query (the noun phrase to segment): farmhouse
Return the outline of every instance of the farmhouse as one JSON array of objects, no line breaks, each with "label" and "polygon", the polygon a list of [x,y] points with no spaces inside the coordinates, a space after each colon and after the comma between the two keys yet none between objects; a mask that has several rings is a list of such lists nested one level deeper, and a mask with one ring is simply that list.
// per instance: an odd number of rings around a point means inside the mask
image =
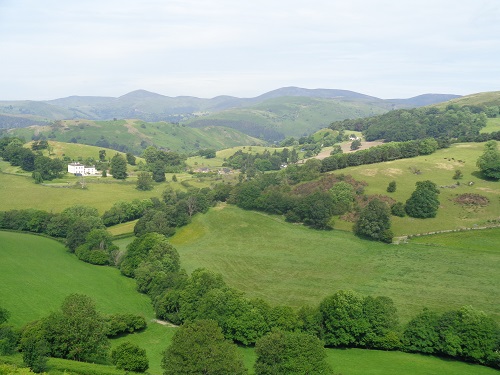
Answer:
[{"label": "farmhouse", "polygon": [[68,172],[77,175],[92,175],[97,174],[97,170],[96,170],[95,166],[86,166],[77,162],[76,163],[72,163],[68,164]]}]

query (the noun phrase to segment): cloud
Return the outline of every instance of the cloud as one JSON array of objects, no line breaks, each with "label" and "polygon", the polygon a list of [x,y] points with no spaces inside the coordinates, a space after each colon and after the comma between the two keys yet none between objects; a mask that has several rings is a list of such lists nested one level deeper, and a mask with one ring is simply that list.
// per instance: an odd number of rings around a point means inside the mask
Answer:
[{"label": "cloud", "polygon": [[379,1],[358,0],[262,1],[245,2],[224,0],[203,1],[199,0],[147,0],[143,1],[89,0],[82,2],[51,0],[41,2],[33,0],[0,0],[0,47],[3,57],[0,61],[0,99],[29,98],[51,98],[74,94],[119,95],[138,88],[142,88],[173,96],[178,95],[214,96],[229,93],[235,95],[257,95],[267,90],[290,85],[352,89],[383,97],[400,97],[420,94],[427,91],[466,93],[499,89],[500,79],[497,62],[500,54],[500,22],[499,7],[494,0],[472,1],[463,0]]}]

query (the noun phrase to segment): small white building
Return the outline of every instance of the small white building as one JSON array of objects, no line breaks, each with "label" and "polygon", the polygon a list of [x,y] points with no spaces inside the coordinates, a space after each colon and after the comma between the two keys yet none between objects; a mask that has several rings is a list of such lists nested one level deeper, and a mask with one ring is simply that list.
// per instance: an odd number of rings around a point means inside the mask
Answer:
[{"label": "small white building", "polygon": [[77,175],[92,175],[97,174],[97,170],[96,170],[95,166],[86,166],[77,162],[76,163],[72,163],[68,164],[68,172]]}]

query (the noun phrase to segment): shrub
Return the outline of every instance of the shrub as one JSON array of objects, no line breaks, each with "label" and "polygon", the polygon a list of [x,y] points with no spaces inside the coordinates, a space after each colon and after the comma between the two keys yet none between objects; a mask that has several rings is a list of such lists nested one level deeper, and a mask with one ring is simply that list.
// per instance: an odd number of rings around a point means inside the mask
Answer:
[{"label": "shrub", "polygon": [[146,355],[146,351],[138,346],[129,342],[125,342],[112,350],[111,355],[111,361],[118,369],[122,369],[127,371],[144,372],[149,368],[149,363]]}]

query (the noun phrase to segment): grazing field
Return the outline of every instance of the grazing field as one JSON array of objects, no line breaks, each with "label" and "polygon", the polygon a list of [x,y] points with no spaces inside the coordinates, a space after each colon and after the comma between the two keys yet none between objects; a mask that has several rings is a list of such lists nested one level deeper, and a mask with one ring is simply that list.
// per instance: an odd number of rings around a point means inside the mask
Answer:
[{"label": "grazing field", "polygon": [[500,118],[488,118],[486,127],[482,128],[480,132],[483,133],[490,133],[498,131],[500,131]]},{"label": "grazing field", "polygon": [[327,359],[336,374],[353,375],[399,375],[403,374],[420,375],[489,375],[499,374],[497,370],[490,368],[478,365],[469,364],[457,361],[429,356],[399,352],[389,352],[372,350],[350,349],[329,349],[327,352]]},{"label": "grazing field", "polygon": [[142,315],[149,320],[155,316],[150,302],[147,297],[136,292],[134,280],[121,276],[118,270],[110,267],[101,267],[88,264],[80,261],[72,254],[68,253],[62,243],[43,237],[21,233],[0,231],[0,300],[3,307],[10,311],[12,315],[9,321],[12,325],[20,326],[28,322],[45,316],[59,308],[64,298],[70,294],[77,293],[86,294],[95,300],[98,310],[104,313],[133,313]]},{"label": "grazing field", "polygon": [[[54,186],[36,185],[31,177],[29,177],[0,173],[0,210],[22,209],[35,208],[45,210],[49,212],[59,212],[72,205],[81,204],[97,208],[101,214],[108,209],[117,201],[131,201],[135,199],[143,199],[155,196],[160,197],[162,192],[165,188],[165,184],[154,184],[154,189],[150,191],[140,191],[135,188],[135,178],[124,181],[119,181],[109,177],[104,179],[96,178],[86,178],[86,190],[73,185],[79,180],[73,176],[62,180],[54,181]],[[0,170],[5,166],[6,162],[0,162]]]},{"label": "grazing field", "polygon": [[[0,231],[0,273],[1,277],[0,298],[2,305],[12,312],[11,323],[17,326],[46,315],[51,311],[58,309],[63,298],[70,293],[85,293],[96,301],[98,310],[105,313],[120,312],[130,312],[144,315],[150,323],[145,331],[125,336],[112,340],[112,348],[125,341],[130,341],[146,349],[150,363],[149,374],[158,375],[162,373],[160,364],[163,350],[169,346],[176,328],[151,322],[153,312],[148,298],[135,292],[134,281],[119,275],[118,270],[108,267],[93,266],[79,261],[65,250],[58,242],[42,237],[26,234]],[[497,373],[494,369],[431,357],[397,352],[388,352],[351,349],[327,349],[327,359],[337,373],[370,375],[411,373],[416,374],[458,374],[485,375]],[[272,217],[253,212],[246,212],[233,207],[212,210],[206,215],[199,215],[193,224],[185,228],[189,231],[176,239],[183,239],[185,247],[188,233],[200,239],[203,233],[196,229],[198,220],[214,214],[229,213],[233,211],[232,219],[238,218],[244,220],[236,224],[241,230],[242,239],[249,240],[248,233],[254,231],[253,237],[258,238],[264,234],[256,226],[260,223],[271,230],[283,242],[283,236],[290,236],[292,232],[283,232],[279,230],[282,226],[291,227],[299,233],[298,237],[289,238],[289,248],[282,260],[275,254],[269,261],[280,266],[279,274],[283,275],[289,259],[294,271],[304,274],[293,245],[299,238],[298,247],[309,241],[315,241],[321,250],[325,250],[324,236],[330,236],[335,232],[320,232],[281,222]],[[51,358],[48,365],[53,369],[64,370],[95,371],[112,374],[117,373],[112,367],[86,364]],[[369,254],[387,250],[390,258],[394,257],[393,248],[406,249],[411,245],[399,246],[381,245],[375,249],[365,249],[365,254],[358,254],[357,259],[364,257],[367,264],[372,263]],[[325,277],[324,270],[311,262],[318,257],[311,249],[303,247],[299,252],[300,257],[310,259],[304,263],[318,270],[318,281]],[[256,356],[253,348],[239,348],[250,374],[253,374],[253,366]],[[344,265],[349,262],[340,261],[335,270],[330,270],[330,274],[338,273],[336,277],[345,276]],[[258,251],[247,243],[246,253],[258,258],[262,256],[262,251]],[[357,242],[340,232],[344,246]],[[262,296],[267,299],[266,290],[269,279],[263,278]],[[424,250],[431,247],[422,245],[425,254],[411,259],[420,263],[427,255]],[[235,249],[232,253],[236,255],[242,240],[235,240]],[[266,250],[273,249],[282,253],[283,249],[274,249],[275,244],[272,240]],[[350,247],[350,252],[360,253],[360,246]],[[186,254],[181,250],[181,260],[186,267]],[[490,240],[496,240],[495,231],[490,230]],[[488,250],[494,255],[499,253],[491,245]],[[397,257],[402,262],[405,257],[403,250]],[[226,228],[230,222],[224,219],[220,224]],[[125,246],[130,239],[116,241]],[[5,360],[11,363],[11,357],[1,357],[0,361]],[[493,293],[490,298],[495,302],[499,297]],[[234,269],[236,259],[228,259]],[[377,294],[377,289],[367,292]],[[331,259],[331,255],[326,255],[325,260]],[[241,270],[241,276],[245,275],[246,270]],[[435,235],[433,243],[439,243]],[[353,277],[360,279],[360,273]],[[14,362],[20,356],[13,356]],[[333,284],[324,279],[325,284]],[[291,277],[302,275],[295,273]],[[351,278],[351,287],[355,280]],[[291,289],[286,293],[295,293]],[[498,264],[491,267],[498,269]],[[305,282],[299,277],[298,282]],[[353,256],[345,253],[345,257]],[[298,287],[291,284],[290,288]],[[213,252],[207,248],[207,253]]]},{"label": "grazing field", "polygon": [[[476,165],[477,160],[484,150],[484,143],[459,143],[430,155],[375,164],[347,168],[333,173],[338,174],[352,175],[355,179],[364,181],[368,184],[365,189],[365,194],[380,194],[389,196],[396,200],[404,203],[415,189],[416,181],[430,180],[437,184],[440,189],[440,206],[436,218],[422,219],[392,217],[392,228],[396,236],[408,235],[442,230],[468,228],[488,224],[487,220],[500,219],[500,182],[484,180],[479,174]],[[488,198],[490,203],[486,206],[463,206],[453,202],[457,196],[466,193],[480,194]],[[350,230],[353,224],[339,220],[336,223],[336,228]],[[387,193],[386,189],[390,181],[397,181],[397,190],[393,193]],[[457,181],[452,178],[456,169],[462,170],[463,178]],[[411,170],[419,170],[420,174],[415,174]]]},{"label": "grazing field", "polygon": [[[181,265],[189,272],[201,266],[221,273],[229,285],[245,292],[248,296],[262,298],[274,304],[284,304],[296,307],[306,304],[317,304],[325,297],[340,289],[352,289],[366,295],[384,295],[392,298],[399,310],[402,321],[407,321],[425,307],[439,311],[471,305],[492,315],[496,320],[500,322],[500,289],[500,249],[478,247],[470,250],[450,245],[437,248],[423,244],[387,245],[358,239],[350,233],[336,230],[330,231],[319,231],[284,222],[282,218],[222,205],[212,209],[206,215],[197,215],[191,224],[179,230],[170,240],[181,255]],[[491,237],[485,241],[500,242],[500,229],[491,231]]]}]

